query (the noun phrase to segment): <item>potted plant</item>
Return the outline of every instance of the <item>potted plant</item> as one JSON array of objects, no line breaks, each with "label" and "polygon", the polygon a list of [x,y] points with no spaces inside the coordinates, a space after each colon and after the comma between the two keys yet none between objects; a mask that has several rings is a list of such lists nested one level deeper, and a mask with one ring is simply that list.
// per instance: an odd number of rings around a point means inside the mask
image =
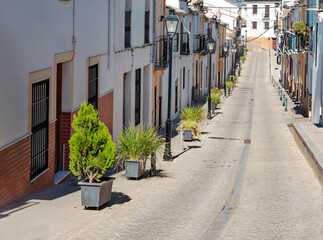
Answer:
[{"label": "potted plant", "polygon": [[198,126],[200,121],[205,117],[204,115],[204,111],[202,106],[189,106],[185,108],[184,108],[180,115],[181,120],[179,123],[177,130],[178,132],[180,129],[180,125],[184,126],[183,127],[184,133],[184,141],[190,141],[193,139],[193,135],[199,139],[200,133]]},{"label": "potted plant", "polygon": [[214,110],[215,110],[220,103],[221,102],[221,98],[219,94],[214,93],[212,94],[211,95],[212,104],[211,109]]},{"label": "potted plant", "polygon": [[231,91],[233,87],[233,83],[231,82],[226,82],[226,85],[229,91]]},{"label": "potted plant", "polygon": [[249,48],[243,48],[244,54],[247,55],[248,49]]},{"label": "potted plant", "polygon": [[125,174],[128,179],[137,179],[142,176],[146,169],[146,163],[150,155],[154,154],[162,149],[164,142],[159,135],[156,127],[144,125],[140,126],[135,126],[131,123],[128,128],[124,129],[120,134],[118,138],[117,147],[117,165],[125,169]]},{"label": "potted plant", "polygon": [[305,48],[309,47],[308,46],[309,32],[309,27],[303,22],[296,22],[293,26],[293,31],[294,31],[296,36],[297,36],[299,40],[298,42]]},{"label": "potted plant", "polygon": [[243,63],[245,62],[246,58],[245,56],[241,56],[240,59]]},{"label": "potted plant", "polygon": [[83,178],[84,180],[78,183],[81,187],[81,198],[82,206],[89,207],[94,207],[98,208],[109,201],[111,198],[112,185],[114,178],[103,178],[104,174],[113,167],[115,156],[115,144],[114,144],[107,128],[99,119],[97,110],[95,110],[91,104],[87,105],[84,101],[77,116],[75,114],[72,126],[75,132],[69,141],[70,153],[70,162],[69,166],[72,173],[80,179]]},{"label": "potted plant", "polygon": [[235,85],[238,79],[238,77],[237,76],[233,76],[232,80],[234,84]]},{"label": "potted plant", "polygon": [[242,69],[240,68],[237,69],[238,76],[240,76],[241,72]]},{"label": "potted plant", "polygon": [[[183,140],[186,141],[192,141],[194,136],[198,138],[200,138],[199,137],[201,133],[198,127],[198,123],[197,122],[190,119],[180,120],[179,126],[182,125],[183,129]],[[179,127],[177,129],[179,132]]]},{"label": "potted plant", "polygon": [[212,93],[217,94],[220,96],[224,95],[223,94],[223,91],[218,89],[219,88],[215,87],[211,89],[211,94],[214,94]]}]

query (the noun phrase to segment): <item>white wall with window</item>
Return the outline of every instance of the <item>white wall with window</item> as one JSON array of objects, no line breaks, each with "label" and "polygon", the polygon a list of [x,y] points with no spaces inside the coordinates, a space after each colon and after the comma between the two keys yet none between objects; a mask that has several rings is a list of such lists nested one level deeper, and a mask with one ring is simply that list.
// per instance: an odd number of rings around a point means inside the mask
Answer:
[{"label": "white wall with window", "polygon": [[274,29],[274,23],[276,19],[276,13],[279,12],[279,8],[277,4],[281,1],[266,0],[262,0],[254,1],[246,0],[247,5],[244,7],[242,7],[242,18],[247,21],[246,27],[243,28],[241,33],[244,37],[245,33],[245,30],[247,30],[247,37],[275,38]]}]

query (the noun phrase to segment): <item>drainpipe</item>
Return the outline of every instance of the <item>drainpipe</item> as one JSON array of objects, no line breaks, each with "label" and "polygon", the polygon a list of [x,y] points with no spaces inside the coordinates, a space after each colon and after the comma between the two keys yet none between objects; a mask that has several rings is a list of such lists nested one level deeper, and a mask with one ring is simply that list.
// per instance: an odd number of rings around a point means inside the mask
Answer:
[{"label": "drainpipe", "polygon": [[108,32],[107,47],[107,69],[109,69],[109,64],[110,56],[109,52],[110,46],[110,34],[111,36],[110,31],[110,12],[111,12],[110,8],[111,4],[110,6],[110,0],[108,0]]},{"label": "drainpipe", "polygon": [[73,25],[72,34],[73,32],[72,37],[72,41],[73,51],[73,55],[72,60],[74,59],[75,51],[76,42],[75,33],[75,0],[73,0]]},{"label": "drainpipe", "polygon": [[153,19],[152,23],[153,27],[152,45],[152,51],[151,58],[151,62],[154,63],[155,55],[154,49],[154,45],[156,34],[156,27],[157,21],[153,21],[156,19],[156,1],[154,0],[153,3]]}]

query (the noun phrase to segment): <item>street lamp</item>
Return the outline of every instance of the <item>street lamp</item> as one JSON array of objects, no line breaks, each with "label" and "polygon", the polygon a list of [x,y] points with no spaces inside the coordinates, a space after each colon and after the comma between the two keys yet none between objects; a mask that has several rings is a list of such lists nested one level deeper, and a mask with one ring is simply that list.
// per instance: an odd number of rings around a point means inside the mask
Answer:
[{"label": "street lamp", "polygon": [[233,43],[231,48],[232,56],[232,70],[234,77],[235,75],[235,64],[234,57],[237,50],[236,45],[237,44]]},{"label": "street lamp", "polygon": [[168,15],[165,20],[166,24],[166,33],[169,37],[169,69],[168,90],[168,108],[166,124],[166,136],[165,149],[163,159],[166,161],[171,161],[173,160],[171,150],[171,137],[172,133],[171,124],[172,124],[171,119],[171,104],[172,82],[172,56],[173,48],[172,44],[173,42],[173,38],[177,30],[177,28],[179,20],[177,16],[175,15]]},{"label": "street lamp", "polygon": [[209,79],[208,83],[209,87],[208,92],[208,111],[207,118],[210,119],[211,119],[211,56],[215,51],[215,40],[212,38],[207,41],[207,48],[209,55]]},{"label": "street lamp", "polygon": [[225,57],[225,61],[224,74],[224,94],[226,98],[226,60],[228,52],[228,44],[226,41],[223,46],[223,53]]}]

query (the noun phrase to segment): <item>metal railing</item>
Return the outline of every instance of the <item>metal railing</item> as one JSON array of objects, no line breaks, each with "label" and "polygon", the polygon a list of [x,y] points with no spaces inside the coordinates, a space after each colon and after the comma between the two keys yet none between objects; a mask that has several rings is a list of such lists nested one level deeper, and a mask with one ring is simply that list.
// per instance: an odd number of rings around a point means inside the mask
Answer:
[{"label": "metal railing", "polygon": [[202,53],[206,52],[206,36],[201,34],[197,34],[199,35],[195,35],[193,39],[193,52],[195,53],[199,53],[203,54]]},{"label": "metal railing", "polygon": [[48,143],[49,121],[48,117],[49,113],[49,79],[36,83],[32,85],[32,124],[31,147],[31,158],[30,179],[32,180],[48,168]]},{"label": "metal railing", "polygon": [[158,68],[163,68],[163,69],[168,67],[168,57],[169,59],[168,52],[169,38],[165,36],[160,36],[162,37],[158,37],[155,42],[155,67]]},{"label": "metal railing", "polygon": [[190,53],[189,37],[189,34],[187,33],[181,33],[181,43],[180,54],[183,55],[189,55]]}]

